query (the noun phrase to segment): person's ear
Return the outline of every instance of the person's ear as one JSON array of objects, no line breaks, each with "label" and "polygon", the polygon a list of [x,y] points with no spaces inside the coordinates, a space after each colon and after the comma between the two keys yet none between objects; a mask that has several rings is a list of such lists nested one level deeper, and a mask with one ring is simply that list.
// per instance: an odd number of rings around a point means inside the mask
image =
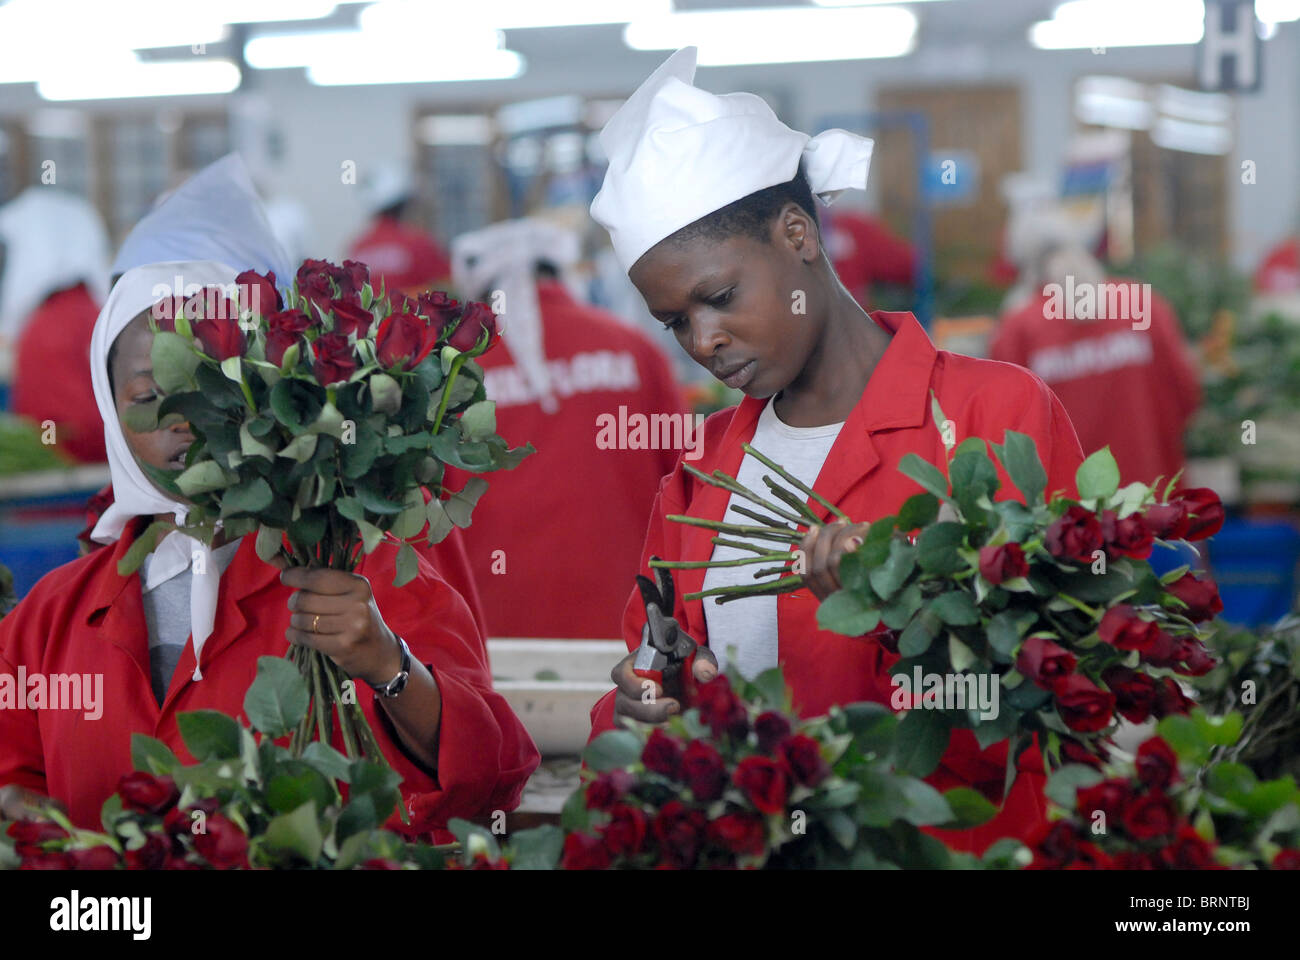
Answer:
[{"label": "person's ear", "polygon": [[779,228],[782,238],[800,257],[806,263],[814,263],[820,255],[820,240],[818,228],[813,218],[796,203],[788,203],[782,210],[778,218]]}]

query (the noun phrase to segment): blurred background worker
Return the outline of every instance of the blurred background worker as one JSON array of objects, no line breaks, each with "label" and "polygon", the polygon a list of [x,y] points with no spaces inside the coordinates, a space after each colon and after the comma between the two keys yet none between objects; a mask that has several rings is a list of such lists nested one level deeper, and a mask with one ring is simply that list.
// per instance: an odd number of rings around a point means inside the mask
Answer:
[{"label": "blurred background worker", "polygon": [[990,358],[1026,366],[1041,377],[1060,398],[1075,425],[1083,449],[1090,453],[1109,444],[1124,482],[1152,483],[1161,476],[1168,480],[1184,467],[1183,429],[1202,401],[1198,372],[1172,308],[1147,285],[1107,276],[1104,268],[1086,249],[1079,227],[1059,209],[1046,208],[1013,225],[1010,247],[1022,268],[1022,285],[1033,292],[1027,301],[1003,314],[990,346]]},{"label": "blurred background worker", "polygon": [[99,214],[86,199],[51,187],[34,185],[0,210],[0,339],[14,343],[11,411],[38,424],[48,420],[55,424],[55,448],[79,462],[100,463],[106,458],[102,423],[95,402],[89,367],[90,334],[108,289],[108,236]]},{"label": "blurred background worker", "polygon": [[400,292],[413,296],[445,284],[451,272],[447,255],[435,238],[408,221],[411,211],[414,191],[410,178],[396,166],[384,165],[379,167],[363,187],[366,208],[373,218],[367,231],[352,243],[348,257],[368,265],[374,284],[383,282],[388,293]]},{"label": "blurred background worker", "polygon": [[455,287],[462,295],[498,306],[504,320],[502,342],[483,357],[488,397],[496,401],[498,432],[514,445],[530,441],[538,450],[513,471],[489,476],[490,489],[476,508],[466,543],[492,637],[617,638],[629,583],[633,582],[652,504],[662,477],[672,469],[683,447],[660,444],[660,430],[646,429],[640,436],[659,449],[647,449],[637,440],[609,450],[597,443],[602,416],[631,422],[664,414],[678,439],[694,422],[687,414],[666,360],[646,336],[604,310],[577,301],[563,282],[564,272],[578,261],[580,242],[577,234],[536,218],[501,223],[458,237],[451,245]]},{"label": "blurred background worker", "polygon": [[881,219],[862,205],[862,194],[857,194],[842,209],[838,205],[819,211],[826,236],[826,245],[838,277],[860,305],[868,309],[878,309],[871,301],[872,288],[880,284],[911,289],[916,279],[916,252],[911,243],[899,236]]}]

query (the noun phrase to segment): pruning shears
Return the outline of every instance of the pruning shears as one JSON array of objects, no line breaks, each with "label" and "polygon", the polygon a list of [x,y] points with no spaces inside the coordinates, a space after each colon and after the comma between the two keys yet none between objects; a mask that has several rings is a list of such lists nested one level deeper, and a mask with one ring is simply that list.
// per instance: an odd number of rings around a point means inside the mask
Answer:
[{"label": "pruning shears", "polygon": [[675,593],[670,571],[654,567],[655,581],[638,574],[636,579],[645,607],[647,620],[642,632],[642,639],[633,666],[633,671],[637,676],[655,681],[663,688],[664,696],[678,700],[686,706],[685,697],[692,688],[692,669],[698,645],[673,619]]}]

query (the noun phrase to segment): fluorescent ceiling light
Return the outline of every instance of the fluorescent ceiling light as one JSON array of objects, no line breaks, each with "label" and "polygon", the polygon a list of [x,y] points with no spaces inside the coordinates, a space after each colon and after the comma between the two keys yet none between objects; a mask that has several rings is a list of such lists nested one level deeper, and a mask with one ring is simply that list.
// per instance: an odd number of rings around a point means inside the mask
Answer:
[{"label": "fluorescent ceiling light", "polygon": [[57,101],[229,93],[239,86],[241,78],[240,70],[231,62],[205,58],[184,62],[141,62],[115,59],[111,64],[104,61],[82,63],[76,66],[64,64],[61,69],[40,80],[37,85],[38,94],[48,100]]},{"label": "fluorescent ceiling light", "polygon": [[1300,0],[1255,0],[1255,14],[1258,20],[1266,24],[1273,24],[1300,20]]},{"label": "fluorescent ceiling light", "polygon": [[[811,0],[814,5],[822,7],[847,7],[873,5],[880,5],[899,2],[899,0]],[[906,2],[927,2],[927,0],[906,0]]]},{"label": "fluorescent ceiling light", "polygon": [[213,3],[213,14],[227,23],[252,23],[320,19],[331,15],[337,7],[335,0],[222,0]]},{"label": "fluorescent ceiling light", "polygon": [[478,0],[458,7],[453,17],[449,17],[444,5],[431,3],[426,0],[382,0],[363,9],[358,17],[362,30],[382,30],[400,32],[419,29],[441,34],[451,19],[461,23],[476,23],[499,29],[508,29],[624,23],[640,18],[672,13],[672,0]]},{"label": "fluorescent ceiling light", "polygon": [[[258,69],[309,67],[346,60],[362,59],[379,64],[388,59],[405,56],[422,61],[439,58],[430,56],[427,41],[422,34],[410,33],[390,36],[368,31],[341,30],[335,31],[301,32],[265,35],[252,38],[245,45],[244,54],[247,64]],[[484,27],[471,28],[458,27],[439,33],[439,40],[462,56],[467,52],[498,50],[503,44],[503,35],[498,31]]]},{"label": "fluorescent ceiling light", "polygon": [[507,50],[469,50],[450,55],[442,53],[421,58],[391,55],[388,59],[376,61],[366,57],[321,62],[308,67],[307,77],[312,83],[323,86],[470,81],[514,78],[522,74],[525,66],[524,58],[516,52]]},{"label": "fluorescent ceiling light", "polygon": [[844,60],[902,56],[914,49],[917,19],[912,12],[902,7],[867,6],[835,8],[799,7],[727,9],[683,12],[634,21],[625,28],[624,38],[629,47],[640,50],[674,50],[687,45],[698,45],[700,66]]},{"label": "fluorescent ceiling light", "polygon": [[1221,155],[1229,152],[1232,144],[1231,133],[1223,126],[1197,123],[1169,117],[1158,117],[1151,132],[1152,141],[1162,148],[1202,154]]},{"label": "fluorescent ceiling light", "polygon": [[1078,49],[1162,45],[1197,44],[1203,36],[1205,12],[1203,0],[1070,0],[1056,8],[1052,20],[1036,22],[1028,31],[1031,44],[1040,49]]}]

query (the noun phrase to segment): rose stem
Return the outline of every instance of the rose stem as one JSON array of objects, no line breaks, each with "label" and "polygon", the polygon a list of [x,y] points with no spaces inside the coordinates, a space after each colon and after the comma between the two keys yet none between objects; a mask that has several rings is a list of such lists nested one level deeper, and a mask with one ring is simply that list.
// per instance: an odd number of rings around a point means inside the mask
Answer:
[{"label": "rose stem", "polygon": [[763,563],[776,559],[789,558],[790,554],[786,552],[772,552],[750,557],[721,561],[700,561],[696,562],[676,561],[650,561],[649,566],[653,568],[672,569],[704,569],[734,567]]},{"label": "rose stem", "polygon": [[434,437],[438,434],[448,403],[451,391],[461,367],[467,358],[464,354],[459,354],[452,360],[447,379],[443,386],[443,393],[431,432]]},{"label": "rose stem", "polygon": [[778,567],[772,567],[757,571],[752,575],[756,580],[762,577],[775,575],[788,574],[791,568],[788,566],[780,566]]},{"label": "rose stem", "polygon": [[748,551],[760,554],[765,554],[770,552],[768,547],[764,546],[759,546],[741,541],[730,540],[720,537],[715,537],[710,541],[717,546],[724,546]]},{"label": "rose stem", "polygon": [[686,595],[683,599],[687,601],[713,596],[718,596],[722,598],[719,602],[724,602],[728,599],[739,599],[751,596],[757,596],[787,592],[794,589],[803,584],[803,577],[796,575],[783,578],[768,584],[758,584],[750,586],[734,586],[720,587]]},{"label": "rose stem", "polygon": [[767,526],[784,530],[790,530],[790,528],[784,523],[743,506],[735,505],[731,505],[731,510],[749,518],[760,522]]},{"label": "rose stem", "polygon": [[808,507],[806,503],[789,491],[775,482],[769,477],[765,475],[763,480],[776,496],[799,511],[809,525],[822,525],[822,520]]},{"label": "rose stem", "polygon": [[771,540],[793,544],[801,543],[802,537],[792,530],[788,535],[769,527],[733,524],[682,515],[668,515],[667,520],[714,530],[718,532]]},{"label": "rose stem", "polygon": [[791,475],[782,467],[766,457],[747,443],[743,443],[742,448],[745,452],[750,454],[793,486],[815,500],[840,519],[849,520],[848,515],[832,504],[810,487]]},{"label": "rose stem", "polygon": [[683,468],[702,481],[716,487],[724,489],[734,493],[757,504],[791,522],[798,523],[798,517],[787,512],[767,499],[746,487],[733,478],[719,470],[710,477],[699,470],[687,464],[683,464]]},{"label": "rose stem", "polygon": [[[328,683],[333,702],[344,708],[348,705],[342,703],[342,698],[338,680],[335,674],[335,667],[332,661],[322,664],[324,676]],[[340,709],[340,727],[349,759],[358,759],[360,755],[358,745],[355,740],[349,723],[344,722],[344,718]]]},{"label": "rose stem", "polygon": [[[324,709],[326,702],[321,676],[322,665],[319,654],[312,657],[312,683],[315,697]],[[330,740],[330,720],[326,709],[316,710],[316,720],[318,739],[323,743],[328,744]]]}]

